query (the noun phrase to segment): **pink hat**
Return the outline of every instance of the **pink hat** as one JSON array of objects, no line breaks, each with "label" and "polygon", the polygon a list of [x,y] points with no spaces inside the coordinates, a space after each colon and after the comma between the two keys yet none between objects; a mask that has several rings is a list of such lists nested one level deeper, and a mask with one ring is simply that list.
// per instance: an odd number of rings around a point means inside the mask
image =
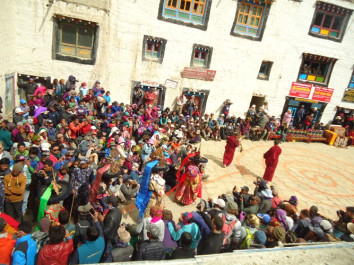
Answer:
[{"label": "pink hat", "polygon": [[154,144],[154,140],[152,139],[150,139],[146,142],[149,144]]}]

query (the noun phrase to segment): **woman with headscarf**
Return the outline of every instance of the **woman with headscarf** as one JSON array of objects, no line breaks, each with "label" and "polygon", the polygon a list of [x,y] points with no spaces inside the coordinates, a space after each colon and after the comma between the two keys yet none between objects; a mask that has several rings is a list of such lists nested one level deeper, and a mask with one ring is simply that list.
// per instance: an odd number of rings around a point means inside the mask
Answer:
[{"label": "woman with headscarf", "polygon": [[137,233],[141,233],[140,236],[143,241],[148,240],[147,232],[146,228],[148,224],[152,224],[156,225],[159,229],[160,233],[159,232],[158,240],[162,242],[164,240],[165,232],[165,225],[163,220],[162,219],[163,215],[162,210],[159,206],[152,206],[150,209],[150,217],[147,217],[141,220],[137,225],[136,231]]},{"label": "woman with headscarf", "polygon": [[194,165],[191,165],[187,167],[186,171],[182,176],[177,185],[176,193],[175,196],[176,200],[182,203],[183,204],[188,205],[194,203],[197,198],[201,198],[202,188],[202,175],[200,172],[198,167]]},{"label": "woman with headscarf", "polygon": [[168,228],[168,224],[171,223],[172,223],[173,228],[176,229],[176,226],[174,221],[173,220],[173,216],[171,211],[166,209],[165,208],[162,212],[163,216],[162,218],[165,226],[165,232],[163,242],[163,244],[168,253],[172,253],[173,250],[178,247],[177,243],[178,242],[174,241]]},{"label": "woman with headscarf", "polygon": [[230,166],[233,160],[234,155],[236,148],[240,145],[239,141],[239,137],[235,131],[231,136],[229,136],[226,142],[225,150],[223,160],[223,166],[225,167]]},{"label": "woman with headscarf", "polygon": [[170,221],[168,224],[168,228],[173,240],[178,241],[181,237],[181,236],[184,232],[188,232],[191,236],[192,238],[192,242],[190,246],[191,249],[196,249],[201,238],[201,235],[200,230],[198,225],[192,222],[193,218],[193,217],[192,213],[187,212],[182,214],[181,219],[180,218],[181,223],[179,225],[182,227],[177,231],[175,231],[175,230],[172,223]]}]

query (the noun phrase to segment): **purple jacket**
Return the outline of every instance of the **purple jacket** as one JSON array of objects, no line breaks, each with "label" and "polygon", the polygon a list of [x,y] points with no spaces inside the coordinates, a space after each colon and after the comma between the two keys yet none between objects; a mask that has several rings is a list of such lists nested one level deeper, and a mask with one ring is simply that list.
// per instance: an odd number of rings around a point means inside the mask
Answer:
[{"label": "purple jacket", "polygon": [[[176,248],[178,247],[177,242],[173,240],[170,233],[168,227],[168,223],[171,221],[169,220],[163,220],[164,222],[165,228],[165,232],[163,242],[162,242],[164,247],[167,248]],[[175,222],[172,220],[171,222],[173,226],[174,228],[175,226]]]},{"label": "purple jacket", "polygon": [[202,216],[196,212],[192,211],[194,212],[191,212],[193,216],[193,222],[197,224],[198,225],[201,232],[202,236],[206,236],[211,232],[209,227],[208,226],[205,222]]}]

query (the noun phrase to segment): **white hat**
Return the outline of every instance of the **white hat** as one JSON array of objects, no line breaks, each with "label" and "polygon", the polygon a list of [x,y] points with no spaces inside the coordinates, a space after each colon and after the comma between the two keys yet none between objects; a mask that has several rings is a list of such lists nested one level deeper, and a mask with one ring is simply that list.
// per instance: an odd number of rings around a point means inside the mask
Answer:
[{"label": "white hat", "polygon": [[226,207],[224,206],[226,205],[224,200],[219,198],[216,199],[215,197],[212,201],[212,202],[222,208]]},{"label": "white hat", "polygon": [[320,226],[323,231],[326,232],[332,229],[332,224],[327,220],[323,220],[320,222]]},{"label": "white hat", "polygon": [[40,146],[42,151],[49,151],[51,146],[52,145],[46,142],[42,142]]},{"label": "white hat", "polygon": [[169,127],[174,128],[175,127],[174,124],[170,124],[172,125]]},{"label": "white hat", "polygon": [[91,126],[90,129],[92,130],[96,130],[98,129],[94,126]]},{"label": "white hat", "polygon": [[184,136],[182,132],[180,132],[175,136],[178,138],[183,138],[183,136]]},{"label": "white hat", "polygon": [[223,114],[219,115],[222,116],[226,116]]}]

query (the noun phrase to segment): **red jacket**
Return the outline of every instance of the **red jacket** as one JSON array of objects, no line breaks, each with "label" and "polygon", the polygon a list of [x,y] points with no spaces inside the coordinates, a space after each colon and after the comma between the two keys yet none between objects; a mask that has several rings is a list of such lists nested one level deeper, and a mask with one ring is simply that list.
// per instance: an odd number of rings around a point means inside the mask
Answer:
[{"label": "red jacket", "polygon": [[50,244],[50,243],[46,245],[40,250],[38,258],[37,265],[65,265],[68,263],[68,259],[70,255],[74,250],[73,241],[74,240],[70,239],[66,242],[62,242],[58,244]]},{"label": "red jacket", "polygon": [[0,238],[0,264],[10,264],[12,252],[16,242],[16,240],[14,240],[12,235],[7,233],[5,237],[5,235],[6,234],[0,234],[0,236],[4,236]]}]

